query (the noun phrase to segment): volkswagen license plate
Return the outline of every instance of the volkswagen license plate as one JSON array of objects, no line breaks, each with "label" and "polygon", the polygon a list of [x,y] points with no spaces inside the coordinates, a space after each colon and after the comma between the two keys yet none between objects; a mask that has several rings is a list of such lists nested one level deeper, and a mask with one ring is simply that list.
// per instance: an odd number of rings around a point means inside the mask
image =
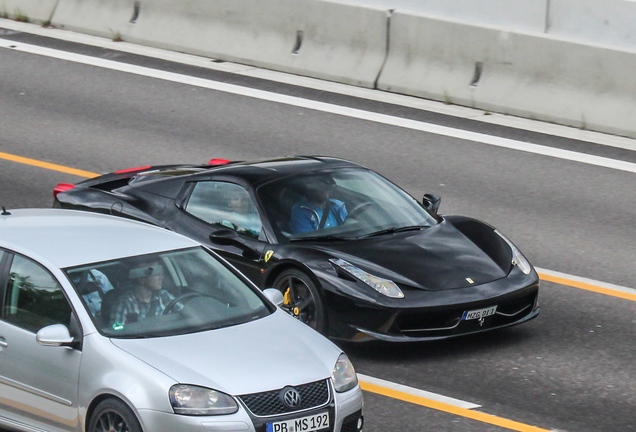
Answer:
[{"label": "volkswagen license plate", "polygon": [[319,414],[304,417],[296,419],[282,421],[270,423],[267,423],[267,432],[307,432],[316,431],[329,428],[329,415],[327,411]]},{"label": "volkswagen license plate", "polygon": [[495,314],[497,306],[492,306],[492,307],[476,310],[469,311],[465,311],[462,316],[462,320],[468,320],[481,319],[491,315]]}]

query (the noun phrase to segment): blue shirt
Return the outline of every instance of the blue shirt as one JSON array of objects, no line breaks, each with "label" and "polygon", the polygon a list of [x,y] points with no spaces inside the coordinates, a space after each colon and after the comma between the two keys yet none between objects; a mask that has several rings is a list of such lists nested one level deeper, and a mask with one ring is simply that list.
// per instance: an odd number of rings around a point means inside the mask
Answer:
[{"label": "blue shirt", "polygon": [[[323,214],[323,209],[312,203],[305,197],[304,197],[292,207],[290,219],[290,229],[293,234],[308,232],[317,230]],[[330,198],[331,206],[324,228],[332,227],[342,225],[348,214],[344,202]]]}]

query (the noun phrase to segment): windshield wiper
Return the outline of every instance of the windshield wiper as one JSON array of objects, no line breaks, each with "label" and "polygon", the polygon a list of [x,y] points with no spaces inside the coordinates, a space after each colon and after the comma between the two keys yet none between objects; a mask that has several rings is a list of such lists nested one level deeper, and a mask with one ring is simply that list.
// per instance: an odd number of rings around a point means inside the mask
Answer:
[{"label": "windshield wiper", "polygon": [[291,238],[289,242],[308,241],[349,241],[354,239],[350,237],[344,237],[332,235],[324,235],[322,236],[308,236],[295,238]]},{"label": "windshield wiper", "polygon": [[413,225],[415,226],[392,227],[377,231],[358,237],[359,238],[366,238],[370,237],[383,235],[388,234],[392,234],[407,231],[421,230],[423,228],[429,228],[429,225]]}]

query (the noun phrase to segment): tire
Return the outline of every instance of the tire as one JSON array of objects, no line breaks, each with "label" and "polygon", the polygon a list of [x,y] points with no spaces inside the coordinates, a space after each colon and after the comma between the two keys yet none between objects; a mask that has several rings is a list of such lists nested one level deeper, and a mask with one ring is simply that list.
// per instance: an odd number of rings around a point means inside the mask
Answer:
[{"label": "tire", "polygon": [[138,420],[132,410],[124,403],[118,399],[110,398],[99,403],[92,415],[89,423],[88,432],[143,432]]},{"label": "tire", "polygon": [[281,273],[276,279],[273,286],[284,294],[285,300],[281,307],[293,316],[321,333],[325,334],[327,329],[326,321],[326,314],[321,296],[318,289],[315,284],[309,276],[301,270],[293,269],[289,269]]}]

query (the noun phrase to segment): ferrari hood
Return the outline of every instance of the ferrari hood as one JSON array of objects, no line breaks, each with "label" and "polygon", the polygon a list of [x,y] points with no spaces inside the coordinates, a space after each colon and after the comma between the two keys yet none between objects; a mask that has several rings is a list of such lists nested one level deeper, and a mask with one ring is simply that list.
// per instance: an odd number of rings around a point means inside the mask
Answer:
[{"label": "ferrari hood", "polygon": [[341,352],[334,344],[308,326],[293,318],[279,309],[273,315],[251,322],[226,328],[178,336],[143,339],[111,339],[116,346],[167,375],[179,383],[186,383],[212,388],[235,396],[283,388],[287,385],[297,385],[331,377],[334,366]]},{"label": "ferrari hood", "polygon": [[450,224],[441,224],[416,231],[382,235],[352,242],[335,243],[321,248],[324,252],[347,261],[374,275],[390,279],[396,282],[428,290],[439,290],[459,288],[478,285],[505,277],[506,273],[485,253],[470,240]]}]

